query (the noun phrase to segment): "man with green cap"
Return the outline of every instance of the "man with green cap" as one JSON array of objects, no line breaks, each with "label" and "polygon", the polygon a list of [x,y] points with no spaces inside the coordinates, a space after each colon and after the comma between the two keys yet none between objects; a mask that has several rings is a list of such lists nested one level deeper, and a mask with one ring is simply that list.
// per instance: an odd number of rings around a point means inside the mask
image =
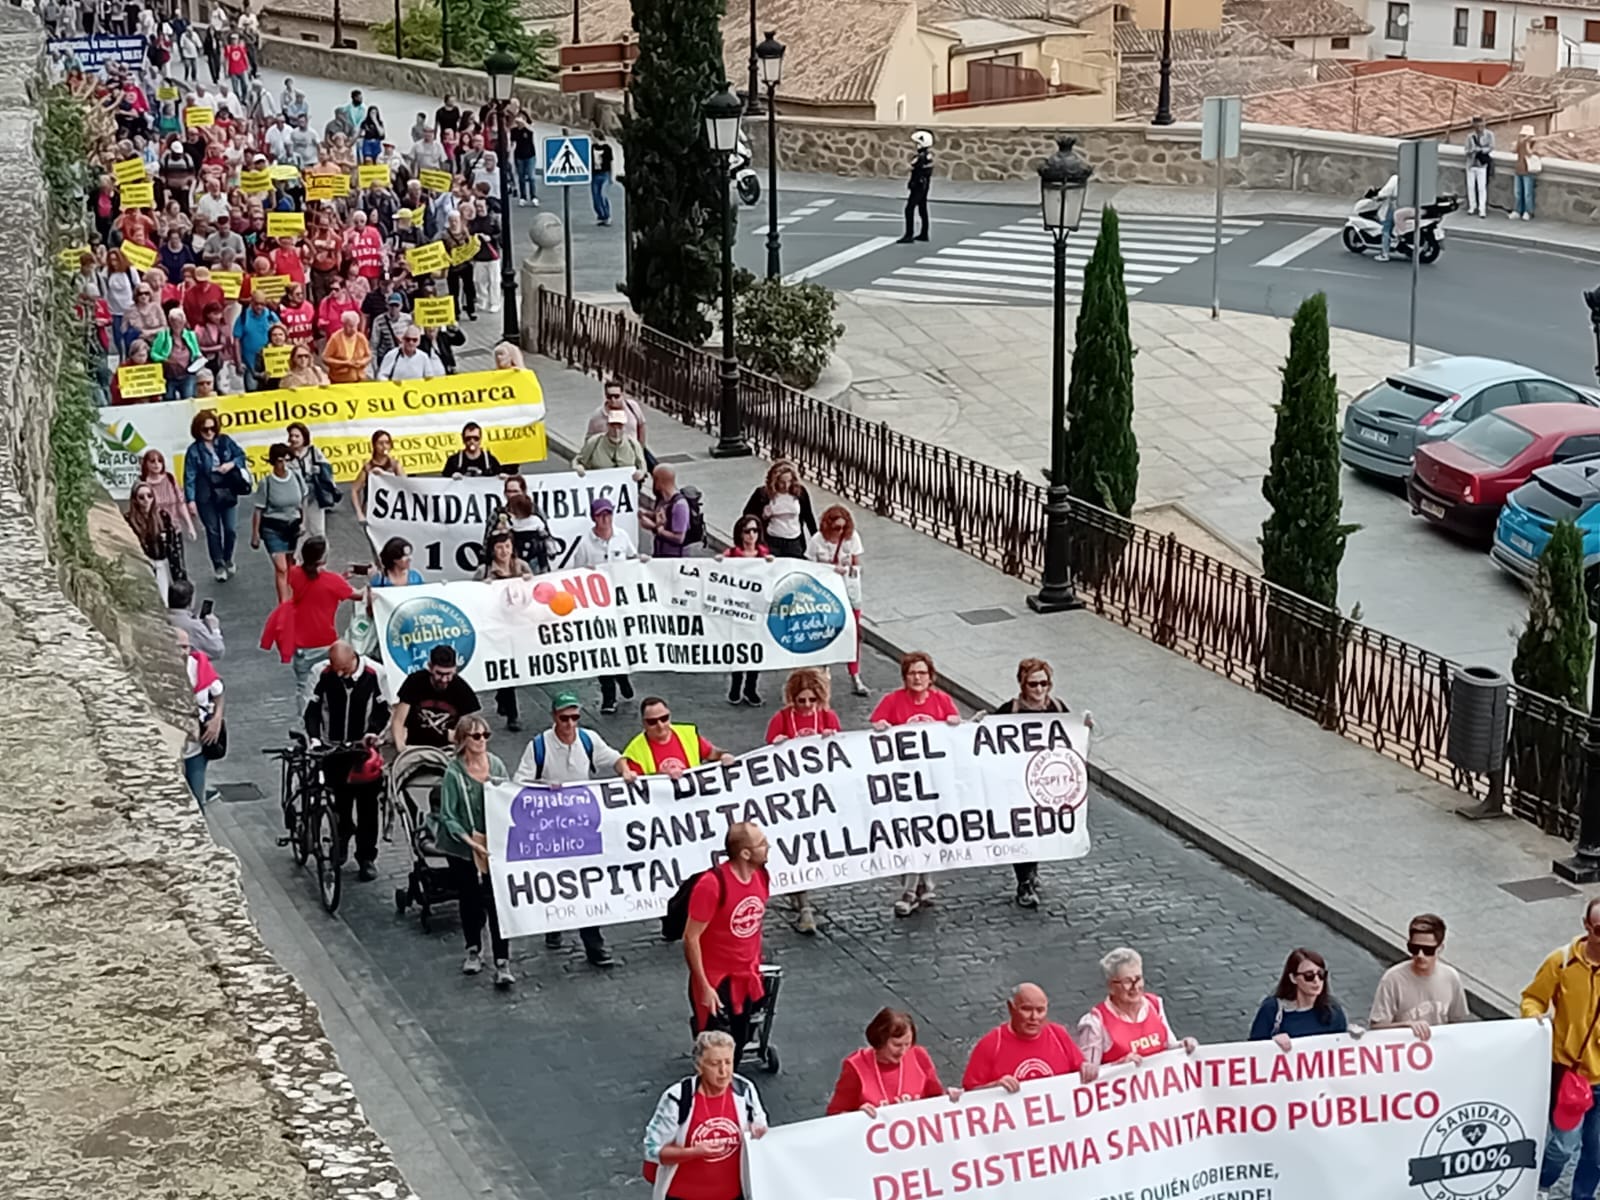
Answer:
[{"label": "man with green cap", "polygon": [[[632,764],[598,735],[580,727],[581,705],[577,694],[569,688],[555,692],[552,703],[552,727],[535,735],[528,745],[512,777],[513,782],[524,785],[562,785],[586,782],[605,774],[615,774],[626,779],[635,773]],[[579,930],[588,961],[594,966],[610,968],[614,960],[598,927],[586,927]],[[562,942],[562,932],[546,933],[546,947],[559,948]]]}]

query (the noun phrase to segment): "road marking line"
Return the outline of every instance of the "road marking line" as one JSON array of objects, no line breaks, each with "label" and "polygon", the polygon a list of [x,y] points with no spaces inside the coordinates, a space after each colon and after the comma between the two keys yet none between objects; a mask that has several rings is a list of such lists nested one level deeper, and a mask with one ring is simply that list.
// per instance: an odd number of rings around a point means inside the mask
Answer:
[{"label": "road marking line", "polygon": [[[905,218],[900,213],[851,210],[834,215],[833,222],[859,222],[901,224]],[[967,225],[972,222],[941,216],[933,224],[940,225]]]},{"label": "road marking line", "polygon": [[[917,266],[901,268],[895,273],[955,278],[969,278],[988,281],[1046,288],[1053,286],[1054,266],[1034,266],[1021,264],[972,262],[962,259],[949,259],[934,257],[919,260]],[[1124,272],[1124,280],[1145,284],[1154,284],[1162,281],[1160,276],[1149,276]],[[1069,287],[1074,286],[1084,278],[1084,272],[1070,267],[1066,271]],[[1013,274],[989,274],[982,271],[985,266],[994,271],[1009,271]],[[945,269],[930,272],[928,267]],[[1032,278],[1035,274],[1049,278]]]},{"label": "road marking line", "polygon": [[785,282],[796,283],[813,279],[837,267],[864,257],[896,242],[894,237],[880,236],[871,238],[802,267],[786,275]]},{"label": "road marking line", "polygon": [[[1050,264],[1036,269],[1047,270],[1054,269],[1049,256],[1018,249],[1004,249],[998,250],[982,245],[974,247],[964,243],[956,246],[941,248],[938,254],[996,260],[997,265],[1003,263]],[[1172,274],[1182,269],[1182,266],[1158,265],[1153,263],[1139,262],[1136,267],[1140,272],[1166,274]],[[1070,268],[1074,267],[1081,268],[1089,261],[1090,255],[1086,253],[1074,256],[1070,254],[1066,260]]]},{"label": "road marking line", "polygon": [[792,218],[797,219],[813,215],[818,209],[813,206],[808,206],[793,210],[790,214]]},{"label": "road marking line", "polygon": [[835,203],[835,197],[826,197],[813,200],[809,205],[813,208],[821,208],[831,206]]},{"label": "road marking line", "polygon": [[[1209,248],[1214,242],[1213,236],[1184,233],[1174,234],[1163,231],[1137,231],[1124,227],[1119,233],[1119,243],[1124,246],[1135,245],[1144,245],[1150,248],[1169,249]],[[1018,236],[1048,241],[1053,237],[1044,231],[1036,231],[1015,225],[1002,227],[1002,231]],[[1085,244],[1092,243],[1097,237],[1078,240]],[[1225,233],[1223,240],[1225,244],[1231,240]]]},{"label": "road marking line", "polygon": [[[1048,260],[1051,256],[1051,246],[1012,240],[992,235],[978,235],[977,238],[963,239],[958,245],[976,245],[1008,250],[1033,251],[1031,257],[1040,260]],[[1124,262],[1137,262],[1154,270],[1153,264],[1172,264],[1183,266],[1195,263],[1202,256],[1201,252],[1182,254],[1165,254],[1144,250],[1132,250],[1122,247]],[[1086,262],[1092,255],[1094,247],[1087,245],[1073,246],[1069,244],[1067,255],[1069,262]]]},{"label": "road marking line", "polygon": [[1263,257],[1253,265],[1257,267],[1282,267],[1329,239],[1340,233],[1339,227],[1329,226],[1314,229],[1280,249]]},{"label": "road marking line", "polygon": [[852,298],[900,303],[997,305],[1002,302],[998,299],[984,298],[963,293],[955,294],[939,294],[908,292],[884,292],[869,288],[857,288],[848,293]]},{"label": "road marking line", "polygon": [[[1147,222],[1165,224],[1213,226],[1216,218],[1209,216],[1190,216],[1125,213],[1118,211],[1119,223]],[[1256,228],[1264,224],[1263,220],[1243,218],[1224,218],[1224,226],[1239,226],[1245,228]],[[1099,219],[1102,210],[1086,210],[1083,214],[1085,218],[1093,217]],[[1026,222],[1042,227],[1042,217],[1022,218]]]}]

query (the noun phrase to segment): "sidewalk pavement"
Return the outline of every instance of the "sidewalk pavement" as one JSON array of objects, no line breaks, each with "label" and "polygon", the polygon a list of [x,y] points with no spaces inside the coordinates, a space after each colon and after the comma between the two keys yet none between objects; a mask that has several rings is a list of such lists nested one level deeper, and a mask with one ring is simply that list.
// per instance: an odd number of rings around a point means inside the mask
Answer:
[{"label": "sidewalk pavement", "polygon": [[[1547,877],[1550,861],[1569,847],[1514,819],[1473,825],[1452,814],[1464,797],[1307,721],[1089,612],[1037,616],[1025,607],[1029,587],[893,521],[855,509],[865,551],[865,632],[870,641],[893,654],[916,648],[932,650],[945,686],[970,703],[990,706],[1015,693],[1014,664],[1026,655],[1042,655],[1056,664],[1060,695],[1096,716],[1093,771],[1104,790],[1156,818],[1377,954],[1399,960],[1410,916],[1436,910],[1451,924],[1446,957],[1462,972],[1480,1013],[1515,1013],[1518,994],[1545,952],[1575,936],[1581,925],[1578,892]],[[654,452],[679,462],[680,478],[702,489],[711,530],[725,538],[745,498],[767,469],[763,459],[711,459],[711,438],[658,413],[649,424]],[[570,451],[599,398],[599,382],[542,357],[529,359],[544,387],[552,455]],[[1171,896],[1175,928],[1186,922],[1184,896]],[[1548,899],[1520,899],[1506,885],[1518,885]],[[836,499],[814,488],[815,507]]]},{"label": "sidewalk pavement", "polygon": [[[1449,236],[1522,245],[1546,250],[1600,255],[1600,227],[1551,221],[1511,222],[1498,210],[1482,220],[1458,214],[1446,220]],[[1381,184],[1383,179],[1354,180],[1349,198],[1267,189],[1229,189],[1224,194],[1224,216],[1262,216],[1301,219],[1318,224],[1343,223],[1365,186]],[[1209,188],[1091,183],[1088,205],[1091,209],[1110,204],[1131,215],[1215,216],[1215,191]],[[930,197],[933,202],[1012,204],[1037,208],[1040,200],[1037,180],[976,182],[935,179]],[[906,183],[899,179],[846,177],[779,171],[780,191],[796,190],[904,199]]]}]

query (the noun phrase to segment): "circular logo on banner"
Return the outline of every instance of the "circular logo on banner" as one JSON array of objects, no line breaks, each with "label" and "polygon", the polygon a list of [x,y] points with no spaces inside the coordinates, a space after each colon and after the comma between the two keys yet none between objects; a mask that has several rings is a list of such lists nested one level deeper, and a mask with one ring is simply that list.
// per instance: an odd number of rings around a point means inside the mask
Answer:
[{"label": "circular logo on banner", "polygon": [[775,587],[767,618],[768,631],[779,646],[795,654],[806,654],[821,651],[835,641],[845,629],[847,608],[838,597],[810,575],[796,572],[782,578]]},{"label": "circular logo on banner", "polygon": [[390,660],[408,673],[426,668],[430,651],[436,645],[445,644],[455,647],[458,659],[458,669],[465,669],[475,651],[476,635],[471,621],[461,609],[446,601],[429,596],[405,601],[396,607],[386,626],[385,648]]},{"label": "circular logo on banner", "polygon": [[738,1152],[741,1142],[741,1132],[736,1122],[726,1117],[715,1116],[706,1119],[698,1125],[690,1139],[690,1145],[709,1145],[715,1147],[715,1153],[700,1162],[715,1162],[724,1160]]},{"label": "circular logo on banner", "polygon": [[1075,810],[1082,805],[1087,795],[1088,779],[1084,760],[1073,751],[1057,749],[1036,752],[1031,758],[1025,771],[1025,786],[1030,797],[1037,805],[1064,810]]},{"label": "circular logo on banner", "polygon": [[1053,1072],[1049,1065],[1037,1058],[1029,1058],[1018,1064],[1011,1073],[1014,1078],[1020,1081],[1052,1077]]},{"label": "circular logo on banner", "polygon": [[748,896],[737,905],[730,915],[729,920],[730,931],[738,938],[747,938],[757,935],[761,930],[765,907],[764,902],[757,897]]},{"label": "circular logo on banner", "polygon": [[1418,1156],[1408,1162],[1410,1186],[1420,1189],[1427,1200],[1501,1200],[1514,1190],[1527,1172],[1538,1167],[1539,1147],[1528,1137],[1513,1111],[1496,1102],[1480,1101],[1461,1105],[1441,1115],[1425,1133]]}]

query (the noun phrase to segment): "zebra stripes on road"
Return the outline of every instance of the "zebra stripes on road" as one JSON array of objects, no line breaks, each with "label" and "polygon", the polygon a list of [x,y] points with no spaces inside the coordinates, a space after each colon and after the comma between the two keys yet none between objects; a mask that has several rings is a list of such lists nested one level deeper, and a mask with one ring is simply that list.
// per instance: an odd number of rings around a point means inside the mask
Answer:
[{"label": "zebra stripes on road", "polygon": [[[1036,216],[933,247],[913,264],[903,265],[874,280],[870,287],[854,289],[855,297],[902,302],[960,304],[1050,303],[1054,287],[1053,238]],[[1133,296],[1214,251],[1214,221],[1210,217],[1158,216],[1121,216],[1119,234],[1128,296]],[[1069,239],[1066,249],[1066,285],[1068,292],[1081,292],[1084,269],[1098,240],[1099,214],[1085,214],[1083,231]],[[1221,242],[1226,244],[1264,224],[1259,220],[1224,218]]]}]

